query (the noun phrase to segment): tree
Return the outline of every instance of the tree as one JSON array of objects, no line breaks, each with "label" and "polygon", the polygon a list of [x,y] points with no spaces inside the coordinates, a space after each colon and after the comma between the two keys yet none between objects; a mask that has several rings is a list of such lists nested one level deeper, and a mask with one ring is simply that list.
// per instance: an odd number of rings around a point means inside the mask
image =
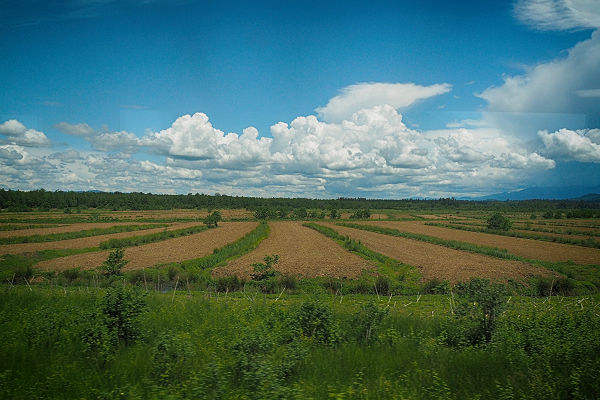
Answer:
[{"label": "tree", "polygon": [[105,271],[105,275],[109,276],[115,276],[121,274],[121,269],[130,261],[124,260],[124,248],[117,248],[111,252],[103,264],[101,268]]},{"label": "tree", "polygon": [[487,221],[488,229],[495,230],[502,230],[506,231],[510,229],[512,225],[511,221],[506,217],[500,213],[494,213]]},{"label": "tree", "polygon": [[268,255],[264,257],[264,263],[256,263],[252,264],[254,271],[251,275],[252,280],[259,281],[267,280],[275,276],[277,272],[273,269],[273,265],[278,263],[279,259],[279,255],[274,255],[270,256]]},{"label": "tree", "polygon": [[217,227],[219,221],[222,221],[222,217],[220,212],[218,211],[214,211],[204,219],[204,224],[208,226],[209,227]]}]

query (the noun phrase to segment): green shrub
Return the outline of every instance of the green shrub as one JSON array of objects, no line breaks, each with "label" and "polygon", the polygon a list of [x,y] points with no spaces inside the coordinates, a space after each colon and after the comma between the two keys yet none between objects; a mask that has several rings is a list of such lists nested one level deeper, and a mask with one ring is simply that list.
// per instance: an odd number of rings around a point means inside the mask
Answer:
[{"label": "green shrub", "polygon": [[297,287],[297,281],[298,281],[297,277],[292,275],[287,274],[283,274],[278,277],[277,282],[278,284],[282,289],[285,288],[291,291],[295,290]]},{"label": "green shrub", "polygon": [[304,302],[294,314],[293,319],[297,325],[301,334],[306,337],[310,338],[318,343],[327,344],[335,344],[341,339],[339,328],[333,317],[331,309],[319,302],[310,300]]},{"label": "green shrub", "polygon": [[160,384],[165,385],[175,382],[183,381],[190,371],[190,362],[195,355],[188,336],[178,336],[172,333],[165,333],[159,337],[157,342],[154,347],[152,361],[152,371],[154,376]]},{"label": "green shrub", "polygon": [[381,295],[386,296],[390,294],[390,281],[388,277],[382,275],[378,275],[376,280],[375,283],[375,287],[377,294]]},{"label": "green shrub", "polygon": [[422,283],[421,290],[423,294],[446,294],[450,293],[450,285],[449,281],[445,280],[441,280],[437,278],[435,278]]},{"label": "green shrub", "polygon": [[256,263],[252,264],[253,269],[253,273],[251,274],[252,280],[259,281],[263,281],[272,278],[276,275],[276,271],[274,270],[273,265],[278,263],[279,259],[279,255],[274,255],[270,256],[268,255],[264,257],[264,263]]},{"label": "green shrub", "polygon": [[215,280],[216,290],[220,292],[228,292],[237,291],[243,288],[246,280],[240,279],[235,275],[230,276],[220,277]]},{"label": "green shrub", "polygon": [[488,229],[495,230],[502,230],[506,231],[510,229],[512,225],[511,221],[506,217],[500,213],[494,213],[487,221],[487,225]]},{"label": "green shrub", "polygon": [[356,339],[360,343],[368,344],[375,341],[378,339],[377,332],[383,320],[388,315],[389,308],[385,308],[379,307],[375,302],[371,301],[361,306],[360,312],[358,312],[354,317],[352,321],[352,327],[353,327]]},{"label": "green shrub", "polygon": [[115,250],[111,251],[106,260],[100,268],[104,270],[105,275],[110,277],[112,276],[121,275],[121,269],[129,262],[126,260],[124,260],[124,250],[121,248],[116,248]]},{"label": "green shrub", "polygon": [[567,296],[574,295],[576,291],[576,281],[570,278],[564,277],[541,277],[537,279],[536,286],[536,293],[538,296],[547,297],[545,296],[556,295]]}]

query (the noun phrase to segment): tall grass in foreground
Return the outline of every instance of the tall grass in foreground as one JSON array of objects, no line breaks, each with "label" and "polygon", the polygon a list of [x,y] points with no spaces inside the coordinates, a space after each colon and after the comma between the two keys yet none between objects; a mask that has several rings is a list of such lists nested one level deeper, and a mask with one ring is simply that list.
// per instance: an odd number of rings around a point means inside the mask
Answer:
[{"label": "tall grass in foreground", "polygon": [[[600,395],[600,319],[596,314],[599,297],[535,299],[512,298],[489,345],[478,346],[462,345],[450,348],[442,339],[449,326],[462,323],[461,317],[452,314],[447,306],[451,296],[446,296],[400,297],[389,303],[374,296],[348,296],[341,305],[337,296],[333,302],[329,296],[293,295],[252,297],[238,293],[217,297],[201,292],[166,294],[138,292],[145,305],[140,316],[130,320],[139,334],[134,341],[111,344],[109,336],[90,343],[90,328],[98,328],[92,315],[100,316],[106,304],[128,304],[128,297],[115,297],[116,289],[64,288],[5,288],[0,289],[0,399],[111,398],[168,398],[327,399],[467,399],[597,399]],[[368,341],[360,340],[366,326],[372,333]],[[423,303],[429,304],[435,314],[422,308]]]}]

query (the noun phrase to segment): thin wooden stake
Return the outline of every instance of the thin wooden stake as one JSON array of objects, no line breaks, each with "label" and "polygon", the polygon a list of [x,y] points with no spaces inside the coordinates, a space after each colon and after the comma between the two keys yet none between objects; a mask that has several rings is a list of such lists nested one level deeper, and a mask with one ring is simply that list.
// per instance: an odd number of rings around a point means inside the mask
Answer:
[{"label": "thin wooden stake", "polygon": [[179,279],[179,276],[177,276],[176,284],[174,290],[172,298],[172,302],[173,304],[174,300],[176,292]]}]

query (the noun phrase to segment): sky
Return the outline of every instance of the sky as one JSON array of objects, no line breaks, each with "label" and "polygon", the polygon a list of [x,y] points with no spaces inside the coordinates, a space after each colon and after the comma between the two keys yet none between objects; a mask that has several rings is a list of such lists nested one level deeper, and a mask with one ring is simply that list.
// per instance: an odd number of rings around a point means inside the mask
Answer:
[{"label": "sky", "polygon": [[534,187],[600,186],[600,5],[597,0],[436,1],[298,1],[68,0],[62,1],[0,0],[0,187],[8,189],[95,190],[128,192],[229,194],[243,196],[333,198],[341,197],[406,198],[473,197]]}]

